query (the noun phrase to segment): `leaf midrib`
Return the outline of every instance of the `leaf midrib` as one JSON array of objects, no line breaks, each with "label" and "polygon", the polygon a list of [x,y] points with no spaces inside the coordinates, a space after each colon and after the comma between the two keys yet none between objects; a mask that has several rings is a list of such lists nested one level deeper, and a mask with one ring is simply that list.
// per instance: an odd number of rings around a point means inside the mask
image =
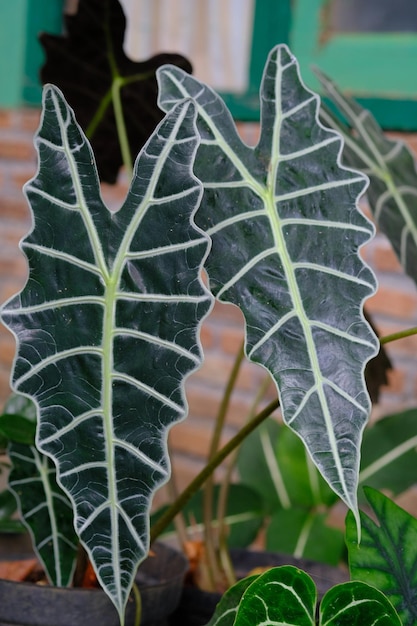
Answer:
[{"label": "leaf midrib", "polygon": [[[283,117],[281,102],[282,81],[285,68],[282,66],[281,59],[277,60],[277,74],[275,84],[275,98],[277,113],[275,117],[273,132],[273,138],[271,146],[271,166],[268,179],[268,186],[266,191],[265,200],[273,235],[277,250],[280,254],[284,271],[286,276],[293,307],[300,322],[304,335],[312,373],[315,382],[311,390],[317,393],[325,422],[332,454],[343,491],[347,498],[349,491],[346,485],[342,466],[333,431],[333,427],[324,390],[325,379],[323,378],[313,337],[311,325],[305,312],[294,269],[286,244],[276,205],[276,186],[278,179],[278,169],[281,162],[280,154],[281,130]],[[296,419],[297,413],[291,420]]]}]

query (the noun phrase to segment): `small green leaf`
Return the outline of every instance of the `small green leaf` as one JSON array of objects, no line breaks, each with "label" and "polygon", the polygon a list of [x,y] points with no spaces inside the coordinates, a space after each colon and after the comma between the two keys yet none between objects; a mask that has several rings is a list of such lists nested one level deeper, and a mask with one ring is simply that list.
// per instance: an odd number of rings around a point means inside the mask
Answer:
[{"label": "small green leaf", "polygon": [[361,511],[361,526],[362,530],[361,541],[358,545],[355,521],[349,512],[346,521],[346,539],[349,557],[350,577],[372,585],[384,593],[396,609],[404,626],[415,626],[417,619],[417,520],[381,493],[367,486],[364,491],[375,515],[377,523]]},{"label": "small green leaf", "polygon": [[249,576],[239,581],[225,592],[217,606],[213,616],[206,626],[234,626],[236,616],[241,599],[246,590],[258,577],[257,574],[253,576]]},{"label": "small green leaf", "polygon": [[305,558],[335,566],[341,563],[345,549],[344,533],[340,529],[329,526],[327,522],[328,515],[312,509],[291,508],[276,511],[272,516],[266,532],[266,549],[284,554],[288,554],[300,558]]},{"label": "small green leaf", "polygon": [[0,415],[0,435],[2,435],[10,441],[23,444],[34,445],[35,441],[36,425],[32,420],[21,415],[5,413],[5,414]]},{"label": "small green leaf", "polygon": [[19,504],[22,520],[32,537],[33,546],[44,568],[50,583],[56,586],[67,586],[71,585],[76,560],[78,541],[74,528],[73,519],[73,510],[69,499],[56,482],[56,469],[52,460],[40,453],[36,447],[12,442],[9,447],[9,454],[13,465],[9,478],[9,485]]},{"label": "small green leaf", "polygon": [[0,519],[5,520],[7,519],[16,512],[17,508],[16,504],[16,500],[14,496],[10,491],[6,489],[0,492]]},{"label": "small green leaf", "polygon": [[290,506],[290,494],[284,480],[279,462],[276,457],[275,450],[281,430],[280,426],[276,420],[269,418],[250,434],[243,442],[239,450],[237,465],[241,481],[256,491],[262,496],[266,512],[270,513],[285,506]]},{"label": "small green leaf", "polygon": [[21,394],[13,393],[8,399],[5,405],[4,410],[5,413],[21,415],[34,422],[36,422],[37,418],[37,412],[35,403],[28,397]]},{"label": "small green leaf", "polygon": [[358,581],[352,581],[335,586],[327,591],[321,602],[320,609],[320,626],[402,626],[402,623],[395,609],[385,595],[373,587]]},{"label": "small green leaf", "polygon": [[282,626],[313,626],[317,597],[317,591],[314,583],[308,574],[293,566],[283,566],[271,569],[256,578],[243,594],[237,613],[234,626],[254,626],[270,624],[276,624]]}]

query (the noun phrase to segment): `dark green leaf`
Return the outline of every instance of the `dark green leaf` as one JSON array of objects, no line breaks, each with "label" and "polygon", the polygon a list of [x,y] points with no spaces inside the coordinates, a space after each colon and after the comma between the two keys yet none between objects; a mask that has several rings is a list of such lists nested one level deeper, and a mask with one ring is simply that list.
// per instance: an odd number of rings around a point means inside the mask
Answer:
[{"label": "dark green leaf", "polygon": [[35,441],[36,427],[36,423],[30,419],[18,414],[13,414],[5,413],[0,416],[0,436],[3,435],[7,440],[23,444],[34,445]]},{"label": "dark green leaf", "polygon": [[313,580],[304,572],[293,566],[284,566],[271,569],[256,578],[243,594],[234,623],[235,626],[251,626],[275,624],[281,626],[313,626],[317,597],[317,591]]},{"label": "dark green leaf", "polygon": [[415,626],[417,619],[417,520],[381,493],[368,487],[364,492],[376,518],[376,523],[367,515],[361,512],[361,542],[358,544],[355,522],[349,513],[346,522],[346,536],[349,558],[350,577],[374,586],[385,594],[396,609],[402,621],[403,626]]},{"label": "dark green leaf", "polygon": [[51,583],[56,586],[69,586],[72,581],[72,576],[74,571],[78,542],[73,523],[73,511],[70,501],[56,482],[56,471],[54,463],[33,446],[11,443],[9,449],[9,454],[13,465],[9,478],[9,485],[19,503],[22,520],[32,536],[33,545]]},{"label": "dark green leaf", "polygon": [[191,71],[191,64],[179,54],[163,53],[141,62],[134,62],[125,55],[123,45],[126,21],[123,10],[118,0],[80,0],[77,14],[65,16],[66,36],[42,34],[40,40],[46,55],[46,61],[41,72],[42,83],[52,83],[60,87],[70,105],[74,108],[79,123],[91,139],[101,180],[114,184],[122,163],[122,159],[110,90],[117,80],[122,82],[121,98],[124,118],[132,159],[139,151],[163,116],[157,105],[157,86],[155,74],[157,68],[166,62],[177,65],[187,71]]},{"label": "dark green leaf", "polygon": [[149,506],[154,492],[169,476],[166,439],[169,427],[186,415],[184,380],[201,363],[200,324],[213,302],[202,281],[201,271],[209,240],[194,225],[193,218],[202,190],[191,169],[198,141],[195,125],[195,108],[190,101],[182,103],[163,120],[138,157],[131,187],[122,209],[112,214],[102,202],[92,150],[59,89],[52,87],[44,89],[42,122],[36,139],[40,162],[37,174],[25,187],[34,214],[34,227],[21,245],[29,260],[29,277],[24,289],[4,306],[2,318],[16,335],[18,350],[13,373],[13,389],[31,396],[37,403],[39,414],[37,447],[54,458],[58,469],[58,481],[72,500],[76,530],[85,546],[102,585],[122,615],[139,562],[147,556],[149,544]]},{"label": "dark green leaf", "polygon": [[239,581],[225,592],[217,606],[213,616],[206,626],[234,626],[236,616],[241,599],[247,588],[256,580],[258,576],[254,575],[245,578]]},{"label": "dark green leaf", "polygon": [[324,122],[342,133],[345,139],[344,158],[351,165],[367,173],[370,179],[367,197],[372,212],[380,230],[388,237],[399,260],[407,274],[417,283],[417,174],[414,155],[404,142],[388,138],[379,126],[371,113],[352,99],[344,95],[328,77],[316,70],[317,75],[326,93],[347,125],[325,108],[320,112]]},{"label": "dark green leaf", "polygon": [[401,620],[394,608],[385,595],[373,587],[357,581],[354,581],[335,586],[328,591],[323,598],[320,607],[320,626],[402,626]]},{"label": "dark green leaf", "polygon": [[300,79],[297,62],[285,46],[277,46],[268,57],[261,88],[261,134],[257,146],[251,149],[241,141],[229,113],[221,99],[209,88],[178,68],[164,67],[157,71],[161,91],[159,102],[166,111],[185,97],[194,97],[198,112],[197,123],[202,141],[197,153],[195,171],[205,189],[196,222],[212,237],[213,244],[206,265],[211,287],[218,299],[239,305],[246,319],[246,355],[268,369],[277,384],[284,420],[304,441],[314,462],[334,490],[358,516],[356,493],[362,428],[368,419],[370,405],[363,374],[365,363],[376,353],[377,341],[363,315],[363,301],[375,291],[376,279],[360,257],[359,249],[373,235],[373,227],[357,208],[357,198],[364,190],[367,181],[363,174],[340,167],[341,137],[318,124],[318,97],[304,87]]},{"label": "dark green leaf", "polygon": [[[258,576],[241,581],[227,592],[220,602],[214,616],[207,626],[311,626],[316,623],[317,591],[313,581],[306,573],[291,565],[273,568]],[[394,608],[387,598],[377,589],[358,581],[354,581],[337,585],[326,592],[320,604],[319,613],[319,626],[401,626],[401,622]]]}]

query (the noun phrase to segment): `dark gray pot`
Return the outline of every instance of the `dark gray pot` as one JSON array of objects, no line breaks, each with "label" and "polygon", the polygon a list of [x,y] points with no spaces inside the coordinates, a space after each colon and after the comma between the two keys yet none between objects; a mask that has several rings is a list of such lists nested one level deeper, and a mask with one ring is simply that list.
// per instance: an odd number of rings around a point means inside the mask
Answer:
[{"label": "dark gray pot", "polygon": [[[76,588],[61,588],[37,585],[32,583],[19,583],[0,579],[0,626],[119,626],[118,614],[104,591]],[[142,607],[142,617],[141,626],[163,626],[167,618],[175,609],[180,599],[184,577],[189,564],[183,554],[163,544],[155,544],[152,548],[155,555],[145,560],[139,569],[137,581],[141,593]],[[135,621],[135,603],[133,597],[128,603],[126,614],[126,626],[133,626]]]}]

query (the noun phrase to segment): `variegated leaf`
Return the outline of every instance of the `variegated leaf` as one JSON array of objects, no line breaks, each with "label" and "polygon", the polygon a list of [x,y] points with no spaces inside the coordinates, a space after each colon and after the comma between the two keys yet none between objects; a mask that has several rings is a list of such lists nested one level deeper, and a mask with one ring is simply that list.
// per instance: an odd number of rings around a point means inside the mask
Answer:
[{"label": "variegated leaf", "polygon": [[367,180],[363,174],[340,166],[342,140],[338,134],[325,129],[318,120],[318,97],[304,87],[299,75],[298,64],[286,46],[278,46],[269,55],[261,88],[261,133],[258,145],[251,149],[241,141],[228,110],[215,92],[178,68],[166,66],[159,69],[160,104],[165,111],[185,97],[193,97],[198,110],[197,124],[202,140],[196,156],[195,172],[205,185],[203,199],[196,221],[212,238],[212,249],[206,264],[212,290],[220,300],[234,303],[242,309],[246,320],[246,353],[249,358],[267,368],[277,383],[284,419],[304,441],[315,463],[334,490],[357,513],[356,495],[361,434],[369,414],[369,400],[363,377],[365,364],[376,351],[376,338],[363,317],[362,302],[375,291],[376,280],[359,255],[358,250],[373,235],[373,227],[357,208],[357,198],[364,191]]},{"label": "variegated leaf", "polygon": [[201,266],[207,252],[208,240],[194,224],[193,218],[202,190],[191,169],[198,141],[193,103],[183,103],[161,122],[137,159],[132,184],[121,210],[111,213],[101,200],[97,173],[91,148],[59,90],[50,86],[44,89],[42,122],[36,140],[40,160],[37,175],[26,185],[26,193],[33,211],[34,227],[21,245],[29,261],[30,274],[25,288],[4,307],[3,319],[17,337],[17,353],[13,375],[14,389],[35,399],[39,414],[37,448],[57,460],[59,482],[69,495],[75,510],[75,527],[95,567],[100,582],[122,615],[138,565],[148,552],[150,500],[156,488],[167,479],[170,471],[166,445],[168,427],[185,416],[184,379],[202,362],[198,328],[212,301],[201,280]]}]

